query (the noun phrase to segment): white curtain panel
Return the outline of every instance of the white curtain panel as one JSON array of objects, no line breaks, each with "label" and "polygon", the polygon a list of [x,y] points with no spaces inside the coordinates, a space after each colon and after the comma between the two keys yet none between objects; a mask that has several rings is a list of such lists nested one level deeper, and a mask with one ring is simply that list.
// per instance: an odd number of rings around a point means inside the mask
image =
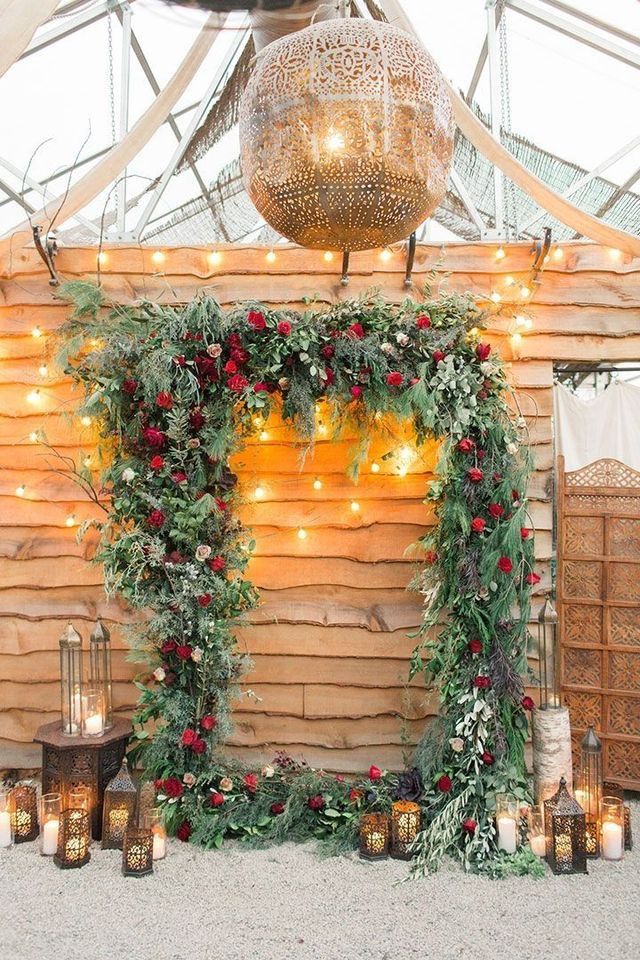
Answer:
[{"label": "white curtain panel", "polygon": [[608,458],[617,460],[640,471],[640,388],[623,382],[615,382],[594,398],[585,400],[578,397],[561,384],[554,386],[554,431],[556,454],[565,456],[565,470],[573,471],[600,459]]}]

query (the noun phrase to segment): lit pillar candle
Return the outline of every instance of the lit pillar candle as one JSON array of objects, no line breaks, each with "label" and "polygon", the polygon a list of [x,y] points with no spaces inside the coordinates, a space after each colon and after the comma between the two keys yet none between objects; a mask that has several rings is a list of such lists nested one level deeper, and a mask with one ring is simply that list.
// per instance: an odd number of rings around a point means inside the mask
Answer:
[{"label": "lit pillar candle", "polygon": [[622,859],[623,853],[623,828],[621,824],[615,822],[605,821],[602,825],[602,854],[604,859],[611,860],[618,860]]},{"label": "lit pillar candle", "polygon": [[50,819],[43,824],[42,833],[42,843],[41,850],[43,855],[50,856],[55,854],[57,849],[59,826],[59,820],[55,819]]},{"label": "lit pillar candle", "polygon": [[515,853],[517,845],[517,825],[514,818],[507,816],[502,816],[497,818],[498,840],[498,848],[510,854]]},{"label": "lit pillar candle", "polygon": [[0,848],[10,847],[12,842],[11,825],[11,816],[9,811],[3,810],[5,811],[0,811]]},{"label": "lit pillar candle", "polygon": [[153,860],[164,859],[166,852],[166,841],[164,836],[154,833],[153,840]]},{"label": "lit pillar candle", "polygon": [[87,716],[84,722],[84,734],[87,736],[97,736],[103,734],[103,717],[99,714],[92,714],[94,715]]},{"label": "lit pillar candle", "polygon": [[538,835],[530,837],[530,847],[532,852],[537,856],[543,858],[546,854],[546,841],[544,835]]}]

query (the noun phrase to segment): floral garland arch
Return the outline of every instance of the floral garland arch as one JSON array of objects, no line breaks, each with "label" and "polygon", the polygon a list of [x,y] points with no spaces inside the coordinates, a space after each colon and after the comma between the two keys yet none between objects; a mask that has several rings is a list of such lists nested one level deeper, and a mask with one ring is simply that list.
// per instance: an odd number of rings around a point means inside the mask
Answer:
[{"label": "floral garland arch", "polygon": [[[104,564],[105,588],[153,615],[134,629],[134,658],[147,664],[148,672],[136,681],[140,691],[134,748],[166,809],[169,825],[182,838],[217,847],[228,834],[261,840],[318,836],[351,845],[362,810],[387,807],[393,796],[420,796],[426,823],[416,845],[415,871],[434,870],[446,853],[458,854],[466,868],[484,869],[498,858],[492,813],[497,791],[527,797],[524,749],[532,700],[524,695],[530,588],[537,580],[525,493],[530,466],[527,447],[521,444],[524,423],[510,412],[504,367],[479,336],[482,315],[471,295],[448,294],[395,306],[375,294],[300,314],[245,302],[226,312],[206,296],[179,308],[145,302],[129,307],[107,303],[97,286],[72,281],[62,291],[76,309],[63,330],[62,364],[84,390],[82,413],[98,419],[107,465],[101,479],[111,498],[96,559]],[[318,402],[327,406],[334,435],[356,434],[352,474],[365,462],[371,437],[385,429],[385,417],[412,423],[418,445],[433,437],[442,439],[437,475],[427,493],[439,523],[418,544],[425,562],[413,585],[425,595],[424,617],[411,663],[411,676],[421,672],[440,689],[440,718],[430,726],[416,754],[416,771],[399,777],[373,768],[360,786],[317,773],[283,756],[259,774],[241,769],[218,750],[231,731],[229,704],[245,666],[235,644],[234,630],[258,600],[257,591],[243,575],[254,544],[234,513],[242,498],[228,461],[275,406],[307,442],[313,442]],[[155,721],[153,737],[145,727]]]}]

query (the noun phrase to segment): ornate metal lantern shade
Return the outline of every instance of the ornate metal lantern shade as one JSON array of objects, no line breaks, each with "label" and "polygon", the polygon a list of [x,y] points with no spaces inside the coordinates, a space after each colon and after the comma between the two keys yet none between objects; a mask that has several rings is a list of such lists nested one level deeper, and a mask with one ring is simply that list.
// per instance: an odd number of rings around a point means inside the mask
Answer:
[{"label": "ornate metal lantern shade", "polygon": [[[553,872],[559,874],[587,873],[586,852],[586,820],[584,811],[577,801],[566,790],[566,781],[562,777],[558,792],[553,799],[554,803],[549,817],[550,829],[549,843],[547,845],[547,858]],[[550,801],[545,801],[546,808]]]},{"label": "ornate metal lantern shade", "polygon": [[126,830],[135,825],[135,820],[137,797],[137,788],[129,773],[126,757],[124,758],[119,772],[107,786],[104,792],[102,835],[102,849],[122,849]]},{"label": "ornate metal lantern shade", "polygon": [[545,709],[560,707],[560,700],[559,683],[560,673],[557,660],[558,652],[557,636],[558,626],[558,614],[550,599],[547,598],[540,610],[538,617],[538,679],[540,691],[540,708]]},{"label": "ornate metal lantern shade", "polygon": [[90,636],[89,648],[90,660],[90,683],[92,687],[100,691],[102,696],[102,708],[104,720],[104,732],[110,730],[113,726],[112,689],[111,658],[111,644],[110,633],[99,617]]},{"label": "ornate metal lantern shade", "polygon": [[575,794],[575,798],[583,808],[586,818],[586,851],[588,857],[598,857],[600,850],[600,823],[602,792],[602,745],[593,727],[590,725],[581,743],[581,764],[578,785]]},{"label": "ornate metal lantern shade", "polygon": [[57,851],[54,856],[54,861],[58,867],[64,869],[83,867],[90,859],[90,849],[91,827],[90,816],[87,810],[75,808],[64,809],[60,816]]},{"label": "ornate metal lantern shade", "polygon": [[83,691],[82,646],[81,637],[69,621],[59,641],[60,653],[61,713],[61,729],[64,736],[80,736],[82,732],[82,695]]},{"label": "ornate metal lantern shade", "polygon": [[359,833],[360,838],[359,851],[361,857],[370,860],[377,860],[387,858],[389,849],[389,819],[384,813],[371,813],[362,815]]},{"label": "ornate metal lantern shade", "polygon": [[153,835],[150,829],[131,827],[126,830],[123,843],[122,872],[125,876],[143,876],[153,872]]},{"label": "ornate metal lantern shade", "polygon": [[35,787],[26,784],[15,786],[11,792],[10,799],[14,841],[16,843],[29,842],[35,840],[39,833],[37,791]]},{"label": "ornate metal lantern shade", "polygon": [[240,144],[244,184],[259,213],[280,233],[303,246],[320,249],[355,250],[384,246],[408,236],[431,214],[445,194],[453,149],[453,120],[448,92],[435,62],[416,40],[390,24],[350,17],[318,23],[268,45],[260,57],[240,105]]},{"label": "ornate metal lantern shade", "polygon": [[411,846],[420,830],[421,820],[421,813],[419,805],[413,802],[401,800],[393,803],[391,817],[391,835],[390,856],[396,859],[410,860],[412,856]]}]

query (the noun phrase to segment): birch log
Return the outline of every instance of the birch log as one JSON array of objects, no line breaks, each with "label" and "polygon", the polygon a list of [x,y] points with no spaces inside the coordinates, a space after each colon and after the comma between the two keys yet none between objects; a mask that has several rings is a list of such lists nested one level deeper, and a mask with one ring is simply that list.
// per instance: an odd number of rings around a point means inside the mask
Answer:
[{"label": "birch log", "polygon": [[533,753],[534,787],[536,801],[541,802],[556,792],[560,778],[565,777],[568,790],[572,791],[573,781],[571,739],[569,710],[563,707],[538,709],[533,713]]}]

